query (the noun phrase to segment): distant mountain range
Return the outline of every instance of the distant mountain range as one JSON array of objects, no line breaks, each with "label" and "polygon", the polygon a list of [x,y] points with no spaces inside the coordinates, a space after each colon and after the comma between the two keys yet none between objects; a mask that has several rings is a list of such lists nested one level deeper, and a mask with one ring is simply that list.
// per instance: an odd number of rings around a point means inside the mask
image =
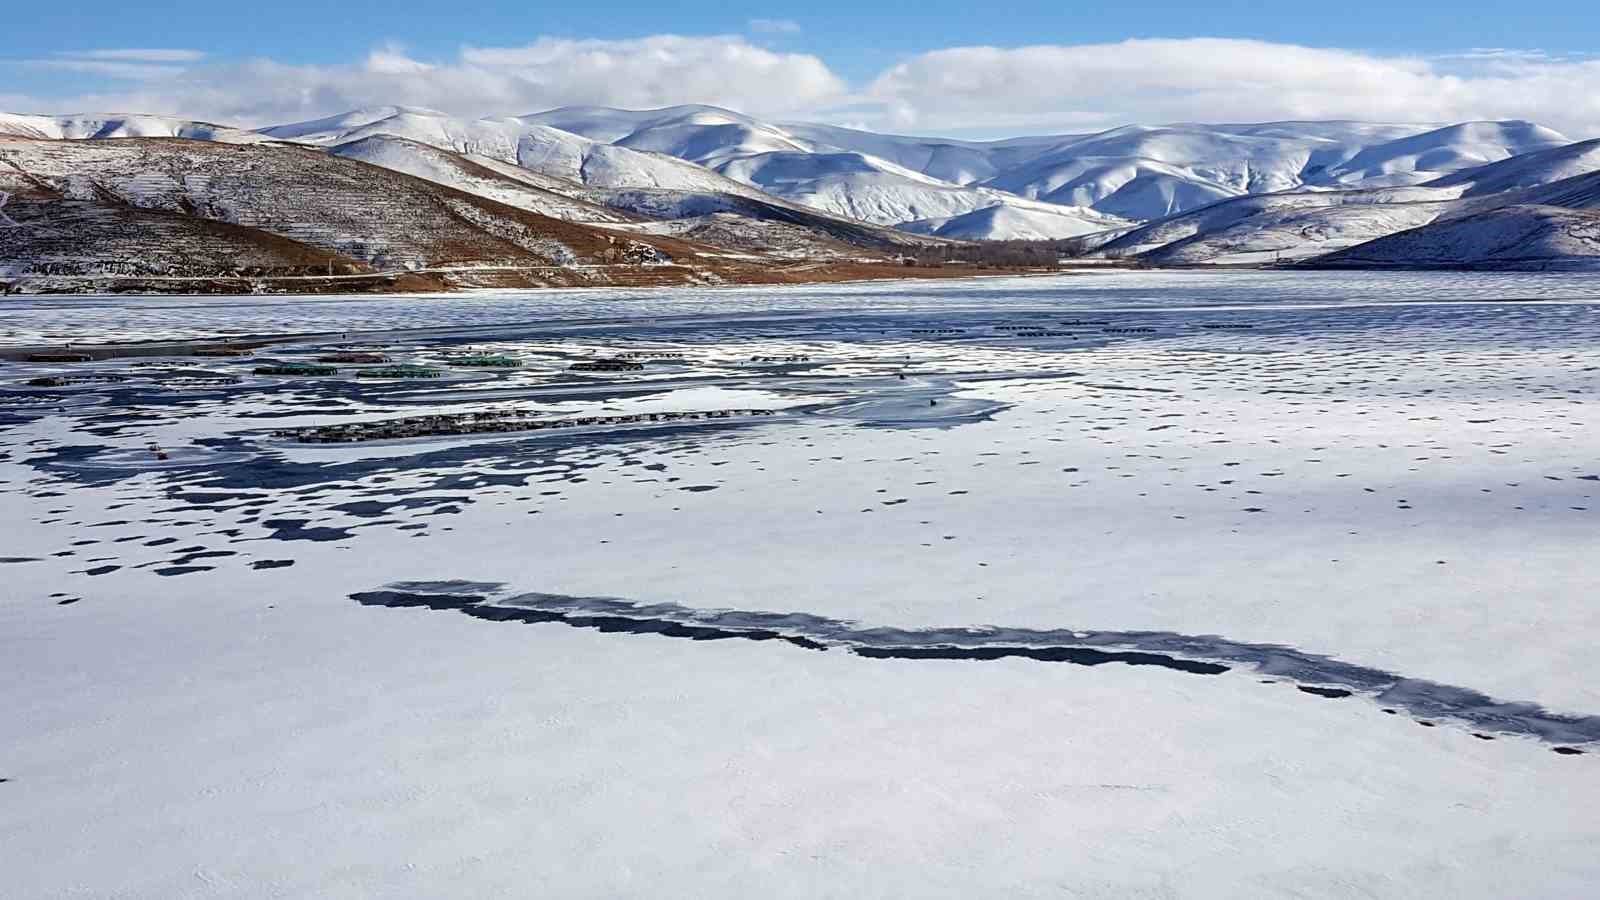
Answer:
[{"label": "distant mountain range", "polygon": [[[0,225],[42,221],[39,203],[98,203],[115,219],[157,211],[266,233],[306,246],[293,257],[330,253],[359,265],[434,268],[450,260],[376,220],[366,235],[359,219],[322,227],[314,197],[304,198],[295,224],[247,213],[243,196],[271,192],[281,205],[294,190],[317,191],[318,177],[343,186],[373,165],[408,177],[414,189],[539,218],[575,244],[566,251],[521,248],[552,265],[592,256],[622,238],[667,258],[879,260],[944,253],[957,242],[1069,239],[1078,252],[1153,265],[1301,263],[1308,265],[1586,267],[1600,255],[1593,236],[1600,183],[1600,141],[1577,142],[1527,122],[1473,122],[1444,126],[1345,122],[1132,126],[1094,134],[1037,136],[985,142],[896,136],[814,124],[766,122],[714,106],[685,106],[645,111],[573,106],[519,117],[463,119],[421,108],[381,107],[252,131],[159,116],[0,116]],[[225,158],[193,144],[232,145],[255,164],[258,181],[198,182],[179,170],[206,170]],[[0,272],[38,268],[25,228],[0,231]],[[48,151],[64,144],[118,146],[117,137],[189,141],[130,154],[106,150]],[[475,251],[458,261],[474,266],[495,254]]]}]

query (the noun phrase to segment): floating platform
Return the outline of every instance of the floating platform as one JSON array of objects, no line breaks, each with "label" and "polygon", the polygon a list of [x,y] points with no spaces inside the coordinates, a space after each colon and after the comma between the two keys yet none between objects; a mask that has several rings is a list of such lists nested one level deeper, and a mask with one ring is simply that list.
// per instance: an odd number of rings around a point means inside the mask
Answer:
[{"label": "floating platform", "polygon": [[335,366],[306,363],[290,363],[259,366],[253,370],[255,374],[262,375],[293,376],[329,376],[337,374],[339,370]]},{"label": "floating platform", "polygon": [[414,379],[430,379],[443,377],[445,373],[440,369],[422,366],[401,364],[368,369],[357,372],[359,378]]},{"label": "floating platform", "polygon": [[448,365],[459,367],[496,368],[519,368],[523,364],[518,358],[502,355],[473,355],[460,357],[451,357],[446,360]]},{"label": "floating platform", "polygon": [[385,354],[373,352],[351,352],[347,351],[327,354],[317,357],[317,361],[323,363],[370,364],[384,364],[392,362],[392,358]]},{"label": "floating platform", "polygon": [[569,366],[569,371],[586,372],[617,372],[642,371],[646,367],[641,363],[618,359],[602,359],[575,363]]},{"label": "floating platform", "polygon": [[121,383],[129,380],[128,376],[112,374],[84,374],[79,375],[45,376],[34,378],[25,382],[28,386],[37,387],[63,387],[92,384],[102,384]]},{"label": "floating platform", "polygon": [[409,417],[373,422],[343,423],[273,431],[273,436],[301,443],[356,443],[372,441],[553,430],[588,427],[610,427],[642,424],[688,422],[777,415],[777,411],[764,409],[730,409],[707,411],[643,413],[626,415],[580,417],[568,419],[538,419],[528,410],[489,411]]}]

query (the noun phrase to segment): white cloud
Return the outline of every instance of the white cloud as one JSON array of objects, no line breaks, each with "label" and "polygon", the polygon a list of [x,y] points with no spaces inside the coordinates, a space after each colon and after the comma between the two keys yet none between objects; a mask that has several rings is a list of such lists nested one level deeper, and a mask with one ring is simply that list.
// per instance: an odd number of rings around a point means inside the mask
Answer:
[{"label": "white cloud", "polygon": [[1552,55],[1540,49],[1518,48],[1486,48],[1480,47],[1449,54],[1445,54],[1435,58],[1442,59],[1503,59],[1536,60],[1541,61],[1554,59]]},{"label": "white cloud", "polygon": [[170,63],[197,62],[205,58],[207,54],[202,51],[190,49],[160,48],[125,48],[121,49],[104,49],[58,52],[55,56],[97,60],[105,60],[135,62]]},{"label": "white cloud", "polygon": [[163,113],[252,126],[311,118],[364,106],[396,104],[431,107],[459,115],[520,114],[562,105],[589,104],[642,108],[693,102],[716,104],[768,117],[836,119],[887,130],[1002,134],[1092,130],[1130,123],[1344,118],[1402,122],[1450,122],[1487,118],[1527,118],[1579,138],[1600,136],[1600,60],[1547,57],[1538,51],[1479,48],[1439,57],[1397,56],[1220,38],[1133,40],[1111,44],[947,48],[910,57],[853,90],[817,56],[762,48],[739,36],[658,35],[626,40],[539,39],[516,47],[466,47],[449,59],[420,59],[396,44],[377,47],[363,59],[332,65],[294,65],[263,59],[228,62],[197,60],[198,50],[100,50],[20,63],[72,69],[102,78],[109,90],[75,97],[16,98],[7,103],[20,111],[90,110]]},{"label": "white cloud", "polygon": [[[135,70],[96,72],[107,77],[141,81],[101,93],[25,102],[30,111],[89,109],[171,114],[232,124],[255,126],[326,115],[357,107],[394,104],[430,107],[459,115],[520,114],[568,104],[652,107],[694,102],[716,104],[764,115],[792,115],[825,106],[844,93],[846,86],[817,56],[778,52],[751,44],[742,37],[660,35],[628,40],[574,40],[543,38],[519,47],[464,47],[454,59],[439,61],[412,58],[403,47],[391,44],[374,49],[360,62],[337,65],[290,65],[264,58],[167,69],[154,78]],[[51,66],[134,65],[103,60],[43,60]]]},{"label": "white cloud", "polygon": [[644,107],[697,102],[767,111],[804,110],[843,94],[845,83],[814,55],[772,52],[736,36],[692,37],[663,35],[620,41],[543,39],[519,48],[466,48],[461,52],[464,66],[518,80],[532,97],[547,98],[547,105],[587,103]]},{"label": "white cloud", "polygon": [[151,80],[171,77],[180,74],[184,67],[164,64],[81,58],[61,58],[57,59],[21,60],[19,65],[29,68],[78,73],[120,80]]},{"label": "white cloud", "polygon": [[977,127],[1001,130],[1104,127],[1130,122],[1210,121],[1267,121],[1281,119],[1353,119],[1408,122],[1449,122],[1486,118],[1526,118],[1582,136],[1600,135],[1600,60],[1552,61],[1531,54],[1502,52],[1456,57],[1447,68],[1437,60],[1231,39],[1195,38],[1126,41],[1112,44],[1010,48],[960,47],[920,54],[883,72],[865,91],[897,126],[936,130]]},{"label": "white cloud", "polygon": [[368,55],[364,67],[367,73],[381,75],[412,75],[432,71],[435,67],[429,64],[410,58],[402,44],[389,43],[372,50]]},{"label": "white cloud", "polygon": [[747,21],[747,30],[754,33],[769,34],[796,34],[802,31],[801,24],[791,19],[763,18],[753,18]]},{"label": "white cloud", "polygon": [[197,50],[166,48],[125,48],[56,52],[48,58],[19,60],[15,64],[28,68],[79,73],[115,80],[150,80],[170,77],[181,73],[188,64],[202,61],[207,54]]}]

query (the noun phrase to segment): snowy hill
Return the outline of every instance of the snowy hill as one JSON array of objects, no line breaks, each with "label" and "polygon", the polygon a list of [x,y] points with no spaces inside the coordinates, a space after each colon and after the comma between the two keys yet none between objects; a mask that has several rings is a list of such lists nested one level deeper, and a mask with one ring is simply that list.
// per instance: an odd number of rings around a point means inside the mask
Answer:
[{"label": "snowy hill", "polygon": [[1081,136],[1032,136],[985,142],[881,134],[819,124],[785,123],[780,126],[789,134],[820,147],[830,147],[870,155],[940,180],[960,185],[969,185],[986,180],[1041,153],[1045,150]]},{"label": "snowy hill", "polygon": [[1082,205],[1132,219],[1156,219],[1229,197],[1313,187],[1373,187],[1420,184],[1457,170],[1567,143],[1559,134],[1524,123],[1481,123],[1428,130],[1415,126],[1337,122],[1254,125],[1129,127],[1070,141],[986,181],[985,185],[1041,200]]},{"label": "snowy hill", "polygon": [[1463,187],[1463,197],[1475,197],[1538,186],[1594,171],[1600,170],[1600,139],[1563,145],[1460,171],[1428,183],[1432,187]]},{"label": "snowy hill", "polygon": [[1600,142],[1592,141],[1536,151],[1470,169],[1414,187],[1343,190],[1306,189],[1231,198],[1152,222],[1098,243],[1097,254],[1115,258],[1133,258],[1155,265],[1252,264],[1308,259],[1413,228],[1463,218],[1514,205],[1586,209],[1600,206]]},{"label": "snowy hill", "polygon": [[203,140],[224,143],[260,143],[272,139],[255,132],[164,116],[91,114],[55,116],[11,114],[0,113],[0,135],[45,139],[101,139],[135,137],[165,137]]},{"label": "snowy hill", "polygon": [[[947,218],[1007,204],[1038,211],[1046,205],[990,189],[953,185],[866,155],[851,152],[823,153],[782,152],[751,155],[723,163],[718,170],[734,179],[759,187],[765,192],[833,214],[878,224],[899,225],[935,218]],[[1109,218],[1090,211],[1069,228],[1073,234],[1110,225],[1098,224]],[[1084,212],[1061,205],[1049,210],[1069,219]],[[1021,236],[1002,231],[984,233],[976,237],[1009,239]]]},{"label": "snowy hill", "polygon": [[1538,270],[1600,270],[1600,213],[1552,206],[1514,205],[1401,232],[1318,258],[1309,264],[1318,267],[1355,268],[1450,268]]},{"label": "snowy hill", "polygon": [[[1091,135],[1040,136],[981,142],[883,135],[823,125],[767,123],[733,111],[703,105],[640,111],[572,106],[522,118],[619,146],[668,154],[699,164],[778,196],[839,215],[895,226],[951,219],[1022,199],[1094,210],[1124,219],[1152,220],[1232,197],[1312,187],[1345,188],[1419,184],[1462,169],[1566,143],[1559,134],[1524,122],[1486,122],[1447,126],[1337,122],[1285,122],[1254,125],[1129,126]],[[1023,223],[1039,221],[1036,208],[1024,206],[1017,214],[972,216],[959,230],[971,238],[1014,238],[1038,232]]]},{"label": "snowy hill", "polygon": [[[629,149],[666,154],[701,165],[766,193],[834,215],[882,225],[894,225],[949,218],[1014,202],[1027,206],[1006,193],[941,178],[920,169],[932,167],[945,174],[955,165],[958,177],[970,182],[987,169],[984,145],[882,136],[816,126],[779,126],[716,107],[685,106],[643,112],[585,107],[564,108],[522,118]],[[1070,223],[1076,211],[1064,211],[1054,231],[1066,236],[1105,226],[1094,216]],[[975,238],[1020,238],[1024,233],[1006,231],[1001,218],[990,231],[967,230]],[[830,143],[829,138],[843,138],[844,148]],[[902,165],[897,159],[908,159],[914,166]]]},{"label": "snowy hill", "polygon": [[1097,210],[1135,220],[1146,220],[1172,214],[1234,196],[1244,192],[1207,179],[1185,169],[1155,160],[1118,157],[1079,157],[1068,155],[1021,167],[986,183],[990,186],[1047,202],[1091,207]]},{"label": "snowy hill", "polygon": [[[643,191],[678,191],[682,205],[704,207],[712,194],[803,206],[835,217],[972,240],[1068,237],[1164,218],[1232,198],[1288,191],[1361,189],[1432,183],[1531,153],[1550,153],[1545,172],[1501,173],[1468,195],[1537,184],[1581,169],[1583,152],[1567,150],[1560,134],[1525,122],[1476,122],[1445,126],[1348,122],[1130,126],[1093,134],[1028,136],[994,142],[879,134],[829,125],[769,122],[714,106],[691,105],[649,110],[565,107],[531,115],[466,119],[420,107],[378,106],[250,133],[162,116],[0,116],[0,133],[56,138],[143,136],[186,137],[227,142],[282,140],[328,148],[357,148],[375,161],[412,174],[432,173],[452,185],[464,178],[397,146],[363,142],[370,138],[395,138],[458,154],[485,168],[512,166],[534,177],[528,186],[593,204],[596,189],[644,199]],[[497,173],[512,181],[527,180],[501,168]],[[669,199],[654,193],[653,207]]]},{"label": "snowy hill", "polygon": [[[447,268],[539,267],[538,283],[575,284],[604,280],[608,274],[583,270],[582,265],[623,248],[644,261],[694,256],[686,245],[653,246],[650,238],[621,242],[616,234],[529,212],[428,181],[310,149],[276,142],[230,145],[204,141],[142,138],[112,141],[9,139],[0,140],[0,194],[4,194],[6,216],[21,227],[7,228],[0,263],[8,274],[225,274],[246,266],[272,268],[349,263],[361,271]],[[196,254],[184,252],[192,240]]]},{"label": "snowy hill", "polygon": [[1077,210],[1048,210],[1009,193],[972,184],[996,171],[997,166],[1023,159],[1060,139],[1052,137],[985,143],[880,135],[826,126],[765,123],[745,115],[713,107],[693,106],[642,111],[579,107],[563,108],[523,118],[624,147],[668,154],[699,164],[772,195],[835,215],[925,233],[953,219],[999,206],[1016,206],[1014,213],[976,215],[950,227],[967,239],[1011,239],[1070,236],[1120,224],[1113,219]]},{"label": "snowy hill", "polygon": [[1008,202],[944,218],[933,218],[900,224],[901,230],[959,240],[975,240],[992,239],[996,235],[1007,235],[1009,240],[1053,240],[1130,227],[1132,223],[1082,207],[1054,207],[1049,204]]},{"label": "snowy hill", "polygon": [[[415,107],[376,107],[308,122],[266,128],[263,135],[325,147],[347,146],[377,136],[394,137],[459,153],[479,162],[495,161],[591,188],[609,190],[615,198],[649,199],[654,212],[634,206],[631,211],[657,215],[667,198],[638,191],[677,191],[689,194],[678,201],[706,212],[709,195],[730,195],[763,202],[786,201],[841,218],[885,226],[947,220],[1000,205],[1017,207],[1017,215],[981,215],[953,228],[968,239],[1071,236],[1127,223],[1089,211],[1050,207],[994,189],[953,183],[863,152],[824,145],[817,138],[830,133],[849,137],[854,144],[870,143],[926,166],[953,160],[927,145],[945,143],[964,152],[976,175],[987,171],[975,159],[1025,157],[1031,145],[1025,140],[983,145],[925,141],[914,151],[920,139],[883,137],[867,142],[864,133],[821,127],[791,131],[734,112],[708,106],[685,106],[659,110],[633,111],[591,107],[570,107],[529,116],[467,120]],[[1053,137],[1033,140],[1053,144]]]},{"label": "snowy hill", "polygon": [[572,190],[562,193],[554,182],[558,181],[515,166],[492,167],[447,150],[390,135],[374,135],[329,148],[331,155],[357,160],[407,174],[541,215],[575,222],[612,223],[632,221],[632,217],[598,203],[589,202],[572,195],[584,193],[582,187],[568,182]]},{"label": "snowy hill", "polygon": [[1281,256],[1291,258],[1316,255],[1431,221],[1449,209],[1447,203],[1459,196],[1459,189],[1395,188],[1363,191],[1299,191],[1235,197],[1152,222],[1132,230],[1098,248],[1101,254],[1115,258],[1137,257],[1147,262],[1176,264],[1270,262]]},{"label": "snowy hill", "polygon": [[[670,154],[607,143],[545,125],[536,118],[458,120],[435,110],[406,107],[377,107],[304,123],[266,129],[263,133],[362,160],[545,215],[601,223],[627,218],[697,219],[701,216],[720,215],[749,219],[736,228],[721,220],[715,233],[737,236],[739,249],[758,245],[763,221],[773,221],[773,247],[796,247],[793,229],[818,229],[817,239],[879,250],[918,243],[914,237],[897,237],[858,223],[830,220],[805,207],[792,207],[761,190]],[[745,128],[713,112],[692,112],[708,127]],[[669,144],[675,133],[671,128],[654,133],[657,142]],[[722,144],[736,143],[734,136],[722,134]],[[594,207],[611,207],[611,216]],[[676,232],[693,230],[692,222]]]},{"label": "snowy hill", "polygon": [[698,105],[649,110],[567,107],[529,115],[464,119],[426,108],[383,105],[249,133],[167,116],[0,116],[0,134],[54,140],[155,137],[269,146],[302,145],[332,157],[404,173],[445,189],[549,219],[722,244],[728,250],[785,256],[899,253],[957,241],[1078,239],[1104,257],[1161,265],[1258,264],[1323,257],[1401,232],[1473,218],[1504,207],[1587,209],[1596,205],[1600,184],[1584,177],[1600,168],[1600,140],[1571,144],[1562,135],[1526,121],[1470,122],[1444,126],[1340,121],[1129,126],[1087,135],[1046,135],[981,142],[882,134],[828,125],[768,122],[727,109]]},{"label": "snowy hill", "polygon": [[1433,222],[1449,210],[1448,203],[1338,204],[1323,206],[1285,205],[1267,209],[1243,222],[1162,246],[1139,256],[1142,261],[1156,265],[1258,265],[1307,258]]},{"label": "snowy hill", "polygon": [[758,129],[764,127],[758,120],[734,111],[709,105],[689,104],[650,110],[632,110],[595,106],[568,106],[520,117],[523,121],[545,125],[605,143],[614,143],[638,132],[697,125],[714,127],[732,124]]},{"label": "snowy hill", "polygon": [[1573,209],[1600,210],[1600,166],[1594,171],[1503,195],[1508,203],[1555,206]]},{"label": "snowy hill", "polygon": [[610,188],[642,188],[749,193],[748,188],[672,156],[642,152],[595,141],[576,134],[516,118],[462,119],[431,110],[409,107],[381,107],[308,122],[263,129],[262,134],[299,143],[328,147],[345,145],[373,136],[397,137],[475,158],[487,158],[577,183]]},{"label": "snowy hill", "polygon": [[[310,122],[267,129],[262,133],[361,159],[544,214],[555,215],[559,205],[552,197],[528,193],[530,189],[648,217],[675,219],[727,214],[820,230],[821,238],[873,249],[924,243],[908,236],[901,239],[855,221],[831,221],[819,212],[853,220],[876,221],[837,210],[838,204],[793,204],[763,191],[758,179],[734,180],[698,163],[656,150],[661,147],[687,154],[696,149],[790,146],[728,113],[710,108],[687,108],[634,142],[638,147],[607,143],[542,123],[542,117],[459,119],[432,110],[384,106]],[[594,114],[600,134],[614,133],[642,115],[612,111],[613,116]],[[723,221],[717,233],[737,234],[742,249],[762,227],[751,222],[732,230]],[[560,217],[600,222],[609,220],[587,208]],[[793,235],[781,228],[781,246],[794,247]],[[942,186],[912,172],[905,176],[929,182],[936,195]],[[484,169],[501,177],[486,181]],[[973,206],[956,202],[960,212]]]},{"label": "snowy hill", "polygon": [[1525,121],[1463,123],[1387,142],[1364,149],[1343,163],[1329,168],[1323,175],[1308,179],[1308,183],[1367,187],[1421,184],[1445,174],[1496,162],[1515,156],[1562,147],[1569,143],[1568,139],[1552,130]]}]

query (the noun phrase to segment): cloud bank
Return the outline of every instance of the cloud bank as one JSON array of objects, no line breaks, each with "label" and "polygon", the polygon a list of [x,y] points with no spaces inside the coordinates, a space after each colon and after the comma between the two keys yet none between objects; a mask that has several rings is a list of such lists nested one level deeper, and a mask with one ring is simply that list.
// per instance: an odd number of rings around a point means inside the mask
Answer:
[{"label": "cloud bank", "polygon": [[772,50],[739,35],[697,36],[657,35],[624,40],[542,38],[521,46],[465,47],[449,59],[418,59],[399,46],[378,46],[363,59],[328,65],[296,65],[265,59],[215,61],[188,50],[99,50],[10,63],[76,71],[104,83],[105,90],[68,97],[0,96],[15,111],[58,112],[98,111],[168,113],[248,127],[311,118],[364,106],[395,104],[431,107],[459,115],[518,114],[574,103],[643,108],[708,102],[763,116],[844,121],[885,129],[931,133],[1005,133],[1094,130],[1134,122],[1348,119],[1403,122],[1439,122],[1515,118],[1533,120],[1577,137],[1600,137],[1600,59],[1563,59],[1528,50],[1476,48],[1441,57],[1397,56],[1226,38],[1145,39],[1103,44],[947,48],[911,56],[863,83],[849,84],[816,55]]},{"label": "cloud bank", "polygon": [[1383,57],[1351,51],[1222,38],[1129,40],[1113,44],[1011,48],[961,47],[921,54],[882,73],[865,91],[906,127],[949,128],[980,118],[989,128],[1022,129],[1081,124],[1095,128],[1113,119],[1146,122],[1250,122],[1301,119],[1348,119],[1401,122],[1453,122],[1477,119],[1527,118],[1581,136],[1600,136],[1600,60],[1566,61],[1512,52],[1465,54],[1445,58]]}]

